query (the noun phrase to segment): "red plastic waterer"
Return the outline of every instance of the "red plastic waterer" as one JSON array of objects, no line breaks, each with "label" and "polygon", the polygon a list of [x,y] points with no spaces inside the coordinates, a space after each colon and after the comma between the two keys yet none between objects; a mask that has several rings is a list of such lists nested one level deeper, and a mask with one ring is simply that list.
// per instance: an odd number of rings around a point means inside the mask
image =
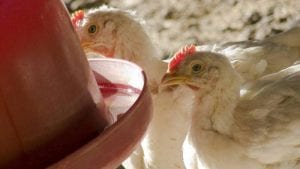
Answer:
[{"label": "red plastic waterer", "polygon": [[43,168],[62,169],[114,169],[130,154],[142,138],[151,119],[152,107],[151,98],[147,86],[147,82],[143,71],[135,65],[126,61],[101,59],[88,61],[80,46],[78,39],[72,27],[67,10],[60,0],[54,0],[40,1],[6,0],[0,2],[0,87],[0,169],[38,169]]}]

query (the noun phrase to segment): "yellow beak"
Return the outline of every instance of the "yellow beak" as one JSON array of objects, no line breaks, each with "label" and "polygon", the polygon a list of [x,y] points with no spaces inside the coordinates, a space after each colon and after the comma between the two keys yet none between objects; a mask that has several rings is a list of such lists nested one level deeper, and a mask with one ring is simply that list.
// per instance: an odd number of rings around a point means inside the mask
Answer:
[{"label": "yellow beak", "polygon": [[174,85],[185,84],[186,82],[189,78],[185,76],[180,76],[173,73],[166,73],[163,77],[161,81],[161,85],[164,86],[170,86]]},{"label": "yellow beak", "polygon": [[89,42],[82,42],[81,45],[84,49],[88,49],[95,43]]}]

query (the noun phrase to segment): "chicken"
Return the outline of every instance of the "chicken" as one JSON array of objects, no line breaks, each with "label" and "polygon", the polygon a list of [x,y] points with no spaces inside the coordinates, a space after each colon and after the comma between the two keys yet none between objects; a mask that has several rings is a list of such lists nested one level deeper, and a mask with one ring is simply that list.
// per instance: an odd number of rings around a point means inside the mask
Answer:
[{"label": "chicken", "polygon": [[151,40],[145,31],[143,26],[144,22],[136,16],[134,12],[121,10],[119,9],[106,6],[101,6],[101,7],[83,12],[85,11],[77,11],[73,16],[72,21],[77,33],[79,36],[81,44],[86,52],[93,52],[107,57],[111,57],[123,59],[133,62],[142,67],[151,81],[150,84],[156,85],[160,82],[160,78],[167,68],[167,64],[161,61],[158,57],[158,53]]},{"label": "chicken", "polygon": [[[213,169],[292,169],[300,168],[299,158],[300,160],[300,134],[299,130],[300,124],[300,64],[294,65],[274,73],[266,75],[253,81],[244,88],[245,91],[240,96],[240,89],[242,82],[238,72],[234,68],[226,56],[218,53],[203,51],[196,49],[181,55],[177,57],[173,57],[169,64],[168,69],[162,80],[162,85],[166,87],[180,85],[185,85],[191,88],[194,92],[196,96],[190,116],[190,127],[183,147],[185,164],[188,169],[196,169],[200,168]],[[195,48],[190,45],[189,49]]]},{"label": "chicken", "polygon": [[229,59],[233,66],[236,70],[241,76],[244,82],[252,81],[267,74],[273,73],[293,65],[296,61],[300,60],[300,26],[296,26],[290,30],[281,34],[271,37],[261,41],[253,41],[231,42],[220,44],[207,45],[197,46],[198,50],[216,52],[225,55]]},{"label": "chicken", "polygon": [[[141,19],[138,19],[134,13],[104,6],[96,9],[84,12],[80,11],[74,14],[72,20],[83,47],[87,52],[90,51],[109,57],[119,58],[131,61],[143,68],[148,78],[153,100],[153,117],[145,137],[142,143],[142,147],[139,147],[124,164],[127,169],[133,168],[140,169],[144,168],[159,169],[163,169],[184,168],[182,153],[182,145],[186,135],[188,127],[186,110],[188,112],[193,99],[193,92],[188,88],[183,86],[170,90],[164,90],[159,93],[158,86],[164,73],[167,69],[167,64],[158,58],[158,53],[144,29]],[[188,103],[185,105],[175,103],[181,102]]]}]

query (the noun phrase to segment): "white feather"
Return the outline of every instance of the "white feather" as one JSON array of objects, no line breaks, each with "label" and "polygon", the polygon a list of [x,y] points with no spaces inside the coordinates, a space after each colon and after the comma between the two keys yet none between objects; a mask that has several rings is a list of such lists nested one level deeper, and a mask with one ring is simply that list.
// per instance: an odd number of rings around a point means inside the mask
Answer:
[{"label": "white feather", "polygon": [[226,56],[230,60],[233,65],[235,69],[243,78],[244,82],[248,82],[256,79],[265,75],[279,71],[292,65],[296,63],[300,58],[300,27],[295,27],[290,30],[281,34],[274,36],[262,41],[253,41],[231,42],[222,44],[204,45],[196,48],[200,51],[210,51],[220,53]]},{"label": "white feather", "polygon": [[[300,134],[299,130],[300,124],[300,65],[294,65],[275,73],[264,76],[253,81],[244,88],[243,95],[239,96],[241,84],[237,75],[229,63],[219,57],[224,57],[216,53],[204,52],[200,53],[198,57],[194,56],[188,59],[199,59],[208,67],[218,67],[219,73],[217,81],[209,81],[206,83],[201,83],[201,87],[196,94],[193,111],[191,118],[191,127],[184,145],[184,156],[186,167],[189,169],[201,168],[214,169],[270,169],[293,169],[299,167],[300,151]],[[208,79],[201,76],[199,76],[198,82]],[[214,86],[216,87],[210,88],[204,86]],[[181,76],[186,74],[181,72]],[[194,63],[186,61],[185,63]],[[184,63],[180,66],[186,66]]]}]

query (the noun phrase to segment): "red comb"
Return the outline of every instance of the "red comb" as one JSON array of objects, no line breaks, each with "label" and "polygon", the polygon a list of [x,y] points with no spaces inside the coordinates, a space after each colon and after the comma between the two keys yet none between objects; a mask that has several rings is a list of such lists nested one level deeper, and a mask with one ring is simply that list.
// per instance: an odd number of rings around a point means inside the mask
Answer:
[{"label": "red comb", "polygon": [[81,21],[84,17],[84,11],[83,10],[79,10],[75,12],[74,12],[71,17],[71,21],[74,27],[76,28],[78,25],[79,21]]},{"label": "red comb", "polygon": [[177,68],[177,67],[182,60],[184,60],[187,55],[191,55],[191,54],[195,53],[196,49],[195,45],[191,44],[192,45],[188,45],[184,47],[179,51],[176,53],[175,54],[169,64],[168,69],[170,71],[172,71]]}]

